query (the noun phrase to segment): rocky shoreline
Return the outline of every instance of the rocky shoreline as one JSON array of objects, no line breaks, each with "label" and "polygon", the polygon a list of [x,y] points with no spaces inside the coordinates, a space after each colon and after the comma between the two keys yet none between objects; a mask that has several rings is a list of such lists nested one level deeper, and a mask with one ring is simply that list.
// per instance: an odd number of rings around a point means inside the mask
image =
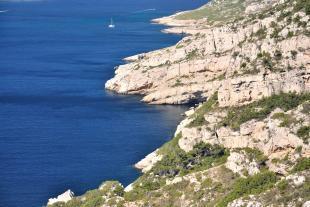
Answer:
[{"label": "rocky shoreline", "polygon": [[[143,96],[142,101],[151,104],[177,104],[200,103],[186,112],[186,117],[178,126],[173,139],[138,162],[135,167],[142,170],[143,175],[124,189],[118,182],[104,184],[96,191],[99,195],[100,206],[162,206],[167,203],[172,206],[310,206],[310,198],[307,194],[309,183],[310,147],[309,143],[310,129],[310,39],[309,11],[303,1],[270,0],[266,1],[247,0],[243,1],[216,0],[194,11],[181,12],[174,15],[153,20],[157,24],[163,24],[169,26],[164,32],[188,35],[174,46],[125,58],[126,64],[119,66],[115,72],[115,76],[105,84],[105,88],[123,94],[139,94]],[[253,188],[246,191],[236,189],[245,182]],[[73,201],[81,203],[88,199],[87,195]]]}]

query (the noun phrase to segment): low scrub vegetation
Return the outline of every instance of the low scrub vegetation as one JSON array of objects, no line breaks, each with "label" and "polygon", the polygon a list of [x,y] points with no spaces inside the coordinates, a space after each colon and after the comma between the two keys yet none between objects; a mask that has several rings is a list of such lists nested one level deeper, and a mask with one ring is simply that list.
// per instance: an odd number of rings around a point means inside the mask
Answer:
[{"label": "low scrub vegetation", "polygon": [[220,207],[225,207],[230,202],[241,197],[247,196],[251,194],[258,194],[264,191],[273,187],[277,180],[277,179],[276,175],[272,172],[266,171],[247,178],[239,178],[233,186],[231,191],[215,206]]},{"label": "low scrub vegetation", "polygon": [[299,128],[297,132],[297,135],[302,139],[305,144],[308,144],[309,143],[310,135],[310,126],[303,126]]},{"label": "low scrub vegetation", "polygon": [[187,53],[185,59],[187,60],[191,60],[197,58],[199,56],[199,52],[198,49],[195,49]]},{"label": "low scrub vegetation", "polygon": [[193,150],[187,153],[181,149],[173,153],[170,153],[164,156],[162,160],[155,165],[152,170],[155,175],[169,177],[173,177],[177,175],[184,175],[197,170],[207,169],[215,165],[220,164],[225,162],[228,155],[228,151],[227,151],[222,147],[217,145],[213,145],[202,143],[200,143],[194,146]]},{"label": "low scrub vegetation", "polygon": [[[125,200],[131,201],[144,199],[148,196],[156,196],[163,187],[167,189],[165,178],[172,178],[176,176],[182,176],[192,172],[207,169],[214,166],[221,164],[225,162],[229,152],[220,146],[200,143],[194,146],[193,150],[187,153],[179,148],[178,146],[171,152],[166,154],[161,161],[157,162],[150,172],[147,173],[138,178],[138,180],[134,182],[133,188],[130,192],[126,192],[124,196]],[[175,189],[174,191],[183,190],[181,189]]]},{"label": "low scrub vegetation", "polygon": [[239,18],[244,11],[245,9],[243,0],[231,1],[230,1],[224,0],[226,1],[213,2],[213,4],[207,5],[195,10],[182,13],[176,16],[176,19],[181,20],[185,20],[198,19],[207,18],[209,23],[222,22],[230,21],[234,19]]},{"label": "low scrub vegetation", "polygon": [[305,10],[303,11],[307,14],[305,15],[310,15],[310,1],[308,0],[297,0],[297,1],[294,7],[294,11],[296,12],[301,10]]},{"label": "low scrub vegetation", "polygon": [[262,28],[261,28],[254,34],[257,38],[259,40],[265,39],[267,34],[267,29],[268,28],[264,27]]},{"label": "low scrub vegetation", "polygon": [[277,108],[281,108],[282,110],[287,111],[298,106],[299,105],[308,100],[310,100],[310,94],[308,93],[303,94],[289,93],[281,93],[279,94],[264,98],[261,100],[252,103],[245,106],[230,108],[227,115],[220,124],[222,126],[228,126],[234,130],[238,130],[241,124],[246,122],[252,119],[256,119],[261,120],[267,117],[273,110]]},{"label": "low scrub vegetation", "polygon": [[267,156],[264,155],[263,152],[255,148],[251,148],[247,147],[249,148],[243,148],[243,149],[246,153],[250,160],[250,161],[254,161],[254,160],[260,164],[264,164],[267,160],[268,159]]},{"label": "low scrub vegetation", "polygon": [[195,111],[195,113],[190,117],[194,119],[193,120],[187,127],[195,127],[200,126],[206,123],[206,121],[204,117],[205,114],[210,111],[217,105],[218,101],[218,96],[217,92],[216,92],[199,108]]},{"label": "low scrub vegetation", "polygon": [[[115,200],[115,196],[123,196],[124,194],[124,189],[122,185],[117,181],[107,181],[101,185],[100,189],[96,189],[88,191],[83,195],[78,197],[75,197],[71,200],[66,203],[62,202],[58,202],[52,205],[47,206],[49,207],[100,207],[104,205],[106,203],[108,203],[112,205],[121,205],[122,201],[117,201]],[[108,200],[105,199],[110,199]]]},{"label": "low scrub vegetation", "polygon": [[292,124],[297,122],[297,120],[295,118],[288,114],[283,113],[279,112],[281,113],[275,113],[272,117],[273,119],[277,119],[281,121],[280,125],[278,126],[283,127],[288,127]]},{"label": "low scrub vegetation", "polygon": [[182,136],[182,134],[180,133],[178,134],[173,138],[169,141],[165,143],[162,147],[159,148],[159,152],[158,153],[162,155],[164,155],[176,152],[180,150],[179,145],[178,147],[178,142],[179,140]]},{"label": "low scrub vegetation", "polygon": [[292,170],[293,173],[300,172],[300,171],[309,170],[310,168],[310,158],[299,158],[297,162]]}]

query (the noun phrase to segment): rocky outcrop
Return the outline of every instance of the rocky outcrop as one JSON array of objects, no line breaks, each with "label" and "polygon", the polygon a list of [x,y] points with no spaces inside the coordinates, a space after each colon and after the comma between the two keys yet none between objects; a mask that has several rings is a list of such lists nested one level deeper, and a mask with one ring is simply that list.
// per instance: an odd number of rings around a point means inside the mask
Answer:
[{"label": "rocky outcrop", "polygon": [[162,154],[161,156],[158,152],[158,150],[155,151],[149,154],[143,159],[137,163],[135,165],[136,168],[142,170],[143,173],[145,173],[149,171],[154,165],[156,163],[162,159]]},{"label": "rocky outcrop", "polygon": [[[296,135],[297,128],[303,125],[310,125],[309,115],[302,113],[303,105],[301,105],[296,109],[284,113],[281,109],[277,109],[271,113],[268,117],[263,120],[251,120],[242,124],[241,125],[239,130],[235,131],[227,127],[221,127],[217,129],[213,129],[216,125],[225,115],[225,111],[204,114],[205,119],[208,124],[197,127],[184,127],[178,130],[182,133],[182,137],[179,141],[180,148],[188,152],[188,151],[192,150],[194,145],[200,142],[205,142],[213,144],[220,144],[227,148],[244,148],[248,147],[252,148],[256,148],[262,151],[265,155],[270,156],[275,153],[279,153],[279,151],[294,151],[298,146],[302,146],[304,155],[306,156],[310,156],[310,145],[303,143],[302,139]],[[283,113],[295,120],[295,126],[290,126],[289,128],[281,126],[281,121],[272,117],[277,113]],[[303,120],[302,124],[297,120]]]},{"label": "rocky outcrop", "polygon": [[259,168],[259,164],[254,160],[250,161],[245,152],[232,152],[228,158],[226,164],[224,165],[235,173],[241,174],[239,175],[244,176],[252,175],[256,174],[260,172]]},{"label": "rocky outcrop", "polygon": [[[126,59],[129,63],[118,67],[115,73],[115,77],[108,81],[105,86],[107,89],[126,94],[142,94],[145,102],[153,104],[181,104],[193,102],[201,102],[205,100],[216,91],[219,91],[220,105],[225,106],[244,104],[281,91],[294,91],[298,92],[309,91],[310,38],[300,31],[309,27],[309,17],[300,11],[293,16],[301,17],[299,21],[306,23],[305,27],[301,28],[298,23],[287,24],[285,20],[279,21],[280,11],[275,14],[253,21],[248,19],[238,22],[215,26],[211,26],[204,20],[177,20],[173,16],[156,20],[156,22],[167,24],[171,26],[177,26],[168,31],[178,33],[185,32],[191,35],[182,39],[177,45],[163,49],[130,57]],[[293,35],[288,38],[288,34]]]},{"label": "rocky outcrop", "polygon": [[[301,155],[305,157],[310,157],[310,145],[297,135],[297,131],[303,126],[310,126],[310,118],[308,114],[304,112],[308,106],[308,102],[300,105],[295,109],[285,112],[279,108],[270,113],[264,120],[251,120],[240,125],[240,130],[233,130],[228,127],[218,127],[218,123],[222,121],[227,114],[226,110],[215,110],[204,114],[205,124],[195,127],[189,127],[189,124],[193,121],[195,112],[201,107],[201,105],[194,110],[190,108],[188,115],[178,126],[174,136],[182,135],[178,142],[179,147],[186,152],[190,152],[196,144],[203,142],[213,144],[218,144],[230,149],[252,148],[257,149],[264,153],[270,160],[281,159],[289,154],[293,156],[289,157],[294,161],[300,157],[300,154],[294,154],[297,148],[301,148]],[[244,153],[233,152],[229,158],[226,166],[233,171],[242,175],[242,171],[246,170],[250,174],[254,174],[259,171],[256,163],[247,159]],[[140,168],[145,172],[149,171],[159,160],[158,157],[162,158],[158,150],[147,156],[148,159],[140,161],[146,165]],[[270,170],[282,174],[286,174],[290,167],[282,163],[274,163],[268,160],[267,164]],[[292,121],[286,126],[282,125],[283,120],[276,118],[277,113]]]},{"label": "rocky outcrop", "polygon": [[278,94],[281,92],[296,92],[300,93],[306,91],[310,91],[310,69],[305,71],[296,69],[298,70],[294,70],[281,73],[263,74],[259,75],[242,77],[223,81],[222,86],[218,89],[219,102],[220,106],[224,107],[227,106],[236,106],[250,103],[256,100],[262,99],[263,97],[267,97],[273,94]]},{"label": "rocky outcrop", "polygon": [[62,194],[58,196],[55,198],[50,198],[48,201],[47,205],[52,205],[58,202],[62,202],[65,203],[69,201],[74,197],[74,194],[70,189],[68,190]]}]

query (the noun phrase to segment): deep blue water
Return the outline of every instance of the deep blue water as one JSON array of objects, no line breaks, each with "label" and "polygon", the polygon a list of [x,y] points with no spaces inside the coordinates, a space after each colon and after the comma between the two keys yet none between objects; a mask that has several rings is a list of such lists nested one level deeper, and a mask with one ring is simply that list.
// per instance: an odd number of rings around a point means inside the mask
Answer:
[{"label": "deep blue water", "polygon": [[[150,106],[139,102],[140,97],[117,95],[103,90],[104,83],[113,76],[114,67],[122,63],[121,59],[127,56],[167,46],[176,43],[181,37],[161,33],[162,26],[149,24],[152,18],[170,14],[176,11],[199,7],[205,0],[51,0],[47,1],[0,1],[0,10],[9,10],[5,12],[0,12],[0,207],[39,207],[45,204],[48,198],[59,194],[70,188],[78,195],[89,189],[96,188],[103,180],[116,179],[126,185],[134,180],[140,174],[131,166],[137,161],[169,139],[172,135],[185,107],[171,106]],[[107,29],[111,16],[117,24],[115,29]],[[156,8],[154,12],[141,10]]]}]

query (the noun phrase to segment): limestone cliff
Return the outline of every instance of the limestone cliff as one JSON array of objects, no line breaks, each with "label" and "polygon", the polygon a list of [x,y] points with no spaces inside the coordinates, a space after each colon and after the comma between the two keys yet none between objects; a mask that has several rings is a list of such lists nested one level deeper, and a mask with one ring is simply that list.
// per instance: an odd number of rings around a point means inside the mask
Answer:
[{"label": "limestone cliff", "polygon": [[[282,91],[309,91],[310,87],[309,76],[309,64],[310,60],[309,47],[310,43],[309,34],[309,16],[300,11],[293,12],[293,1],[288,3],[281,4],[271,1],[263,7],[260,3],[258,7],[265,12],[242,16],[230,21],[224,19],[210,25],[208,19],[195,21],[175,19],[179,15],[156,20],[156,22],[175,25],[179,26],[166,30],[175,33],[184,32],[190,35],[180,41],[177,45],[156,51],[127,58],[129,63],[118,67],[115,77],[106,83],[106,88],[120,93],[144,95],[143,101],[155,104],[182,104],[194,101],[198,102],[205,101],[214,91],[219,91],[220,104],[224,106],[235,105],[249,102]],[[290,14],[285,18],[281,7],[286,4],[286,9]],[[255,1],[239,1],[240,4],[251,6]],[[190,26],[180,26],[185,24],[190,21]]]},{"label": "limestone cliff", "polygon": [[113,78],[106,83],[105,87],[118,93],[143,95],[143,101],[152,104],[173,104],[200,103],[186,112],[186,117],[177,127],[174,138],[136,164],[143,173],[137,180],[125,188],[117,181],[104,182],[99,188],[65,202],[56,202],[49,206],[83,206],[87,207],[102,206],[124,206],[128,207],[153,206],[226,206],[234,207],[249,206],[310,206],[310,147],[309,143],[310,133],[310,6],[309,0],[215,0],[196,10],[183,12],[167,17],[154,20],[154,22],[170,26],[164,32],[188,34],[174,46],[126,58],[127,63],[118,67]]}]

